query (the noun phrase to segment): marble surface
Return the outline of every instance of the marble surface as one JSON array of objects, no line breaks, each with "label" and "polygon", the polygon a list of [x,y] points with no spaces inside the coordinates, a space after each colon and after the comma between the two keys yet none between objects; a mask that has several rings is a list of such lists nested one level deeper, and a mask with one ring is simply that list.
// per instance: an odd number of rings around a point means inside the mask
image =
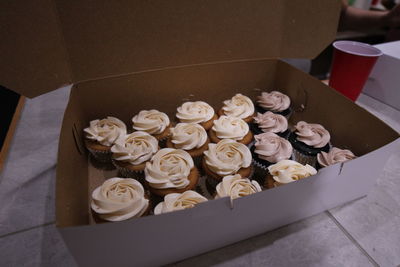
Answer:
[{"label": "marble surface", "polygon": [[[232,245],[170,265],[172,266],[334,266],[396,266],[400,264],[400,176],[400,148],[389,160],[375,186],[368,196],[329,211]],[[10,149],[10,153],[0,177],[0,266],[77,266],[54,226],[54,204],[55,166],[59,132],[63,115],[70,88],[65,88],[31,100],[27,100]],[[400,112],[392,109],[366,96],[361,96],[358,103],[392,126],[396,130],[400,131]]]}]

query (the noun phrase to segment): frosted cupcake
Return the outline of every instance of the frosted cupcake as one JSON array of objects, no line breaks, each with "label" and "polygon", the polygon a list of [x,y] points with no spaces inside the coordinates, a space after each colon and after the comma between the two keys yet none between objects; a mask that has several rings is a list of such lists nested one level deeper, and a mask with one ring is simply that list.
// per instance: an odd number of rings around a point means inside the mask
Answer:
[{"label": "frosted cupcake", "polygon": [[300,121],[295,126],[295,131],[290,134],[288,139],[292,145],[294,150],[293,156],[295,161],[304,164],[308,164],[316,168],[317,158],[317,154],[323,151],[328,153],[330,146],[329,142],[330,140],[330,134],[322,125],[318,124],[313,124]]},{"label": "frosted cupcake", "polygon": [[329,166],[337,163],[349,161],[350,160],[356,158],[356,156],[349,150],[340,149],[338,148],[334,147],[327,153],[323,151],[318,154],[317,157],[318,164],[317,167],[321,168]]},{"label": "frosted cupcake", "polygon": [[197,184],[199,176],[198,171],[194,164],[192,157],[185,151],[180,149],[165,148],[160,150],[152,157],[151,161],[146,163],[145,172],[145,181],[149,188],[150,192],[158,196],[164,196],[171,193],[181,193],[185,191],[193,189]]},{"label": "frosted cupcake", "polygon": [[210,140],[215,143],[217,143],[223,139],[231,139],[246,145],[250,143],[253,139],[253,135],[249,128],[248,124],[243,120],[236,117],[222,115],[219,119],[214,121],[214,125],[209,131]]},{"label": "frosted cupcake", "polygon": [[259,134],[268,132],[269,133],[273,133],[279,135],[280,137],[287,138],[290,133],[289,129],[288,128],[288,122],[287,120],[283,115],[273,113],[269,111],[264,113],[263,114],[259,113],[253,118],[253,123],[251,124],[252,130],[255,134]]},{"label": "frosted cupcake", "polygon": [[108,179],[99,187],[92,192],[91,208],[95,214],[95,218],[100,219],[96,221],[106,220],[107,221],[121,221],[133,218],[137,218],[147,214],[150,209],[149,201],[146,197],[143,187],[139,182],[134,179],[128,178],[124,179],[116,177]]},{"label": "frosted cupcake", "polygon": [[230,139],[224,139],[216,144],[210,143],[208,150],[204,152],[204,156],[202,164],[203,168],[207,175],[207,181],[211,187],[215,187],[221,181],[224,176],[235,174],[239,174],[243,177],[250,177],[252,171],[251,162],[252,160],[251,153],[247,146]]},{"label": "frosted cupcake", "polygon": [[208,104],[202,101],[198,101],[194,102],[186,102],[182,104],[179,108],[178,106],[176,116],[181,122],[186,123],[196,123],[201,125],[205,130],[209,130],[212,126],[214,120],[218,118],[218,117],[215,113],[214,109]]},{"label": "frosted cupcake", "polygon": [[194,123],[179,123],[173,128],[171,128],[171,135],[167,142],[167,147],[171,148],[180,149],[187,151],[193,158],[195,162],[200,163],[204,151],[208,148],[209,140],[207,133],[203,127],[198,124]]},{"label": "frosted cupcake", "polygon": [[286,95],[280,92],[276,91],[272,91],[270,92],[262,92],[262,94],[261,95],[257,97],[257,111],[261,113],[264,113],[268,111],[285,116],[287,119],[291,114],[291,110],[290,106],[291,102],[289,97]]},{"label": "frosted cupcake", "polygon": [[247,123],[251,122],[255,111],[253,102],[252,102],[250,98],[241,94],[236,94],[235,96],[230,99],[223,102],[223,107],[219,110],[218,115],[221,116],[223,115],[235,117],[242,119]]},{"label": "frosted cupcake", "polygon": [[263,191],[257,181],[252,181],[247,178],[242,178],[240,174],[236,174],[234,175],[230,175],[223,177],[222,181],[216,186],[216,194],[215,198],[229,197],[232,199],[234,199]]},{"label": "frosted cupcake", "polygon": [[182,193],[173,193],[169,194],[164,197],[164,201],[159,203],[155,208],[154,210],[154,214],[157,215],[164,213],[180,210],[191,208],[200,203],[207,201],[207,199],[203,196],[196,192],[191,190],[189,190]]},{"label": "frosted cupcake", "polygon": [[276,163],[282,160],[290,159],[293,151],[292,146],[289,141],[273,133],[263,133],[255,136],[255,142],[251,149],[253,153],[253,160],[256,165],[257,166],[265,170],[266,170],[269,165]]},{"label": "frosted cupcake", "polygon": [[170,133],[169,128],[170,130],[170,121],[168,116],[164,113],[154,109],[152,110],[142,110],[136,115],[132,118],[133,125],[132,128],[137,131],[143,131],[148,133],[152,135],[159,140],[164,140],[168,137]]},{"label": "frosted cupcake", "polygon": [[111,163],[111,148],[115,141],[120,137],[126,135],[127,131],[126,126],[122,121],[114,117],[109,116],[107,118],[99,120],[94,120],[90,121],[90,126],[84,129],[85,137],[84,143],[86,147],[96,160],[107,163]]},{"label": "frosted cupcake", "polygon": [[308,164],[304,165],[292,160],[284,160],[268,167],[269,177],[265,180],[267,180],[266,188],[270,188],[290,183],[310,176],[317,174],[317,170]]},{"label": "frosted cupcake", "polygon": [[147,133],[142,131],[137,131],[127,135],[123,136],[119,138],[111,148],[112,153],[113,163],[117,168],[122,177],[129,177],[136,178],[142,182],[146,162],[150,160],[153,155],[158,151],[158,140],[154,137]]}]

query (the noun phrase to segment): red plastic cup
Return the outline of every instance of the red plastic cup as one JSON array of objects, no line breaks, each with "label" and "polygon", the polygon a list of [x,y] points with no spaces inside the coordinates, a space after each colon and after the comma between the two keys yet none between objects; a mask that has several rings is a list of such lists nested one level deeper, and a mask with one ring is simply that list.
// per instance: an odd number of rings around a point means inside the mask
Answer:
[{"label": "red plastic cup", "polygon": [[329,85],[336,90],[353,101],[357,99],[363,88],[375,63],[382,52],[378,49],[370,45],[364,43],[351,41],[337,41],[333,43],[334,51]]}]

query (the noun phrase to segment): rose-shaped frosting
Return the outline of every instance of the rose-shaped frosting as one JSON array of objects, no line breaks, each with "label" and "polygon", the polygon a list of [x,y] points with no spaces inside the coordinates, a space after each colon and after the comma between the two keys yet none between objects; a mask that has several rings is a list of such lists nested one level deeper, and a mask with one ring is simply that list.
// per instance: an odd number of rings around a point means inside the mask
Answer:
[{"label": "rose-shaped frosting", "polygon": [[297,140],[298,140],[310,146],[317,148],[321,148],[328,144],[330,140],[330,134],[323,126],[319,124],[315,124],[307,123],[303,121],[299,121],[295,126],[296,131],[295,132],[297,136]]},{"label": "rose-shaped frosting", "polygon": [[181,105],[183,106],[178,107],[177,110],[176,116],[181,122],[190,123],[200,123],[208,121],[212,119],[215,114],[215,112],[213,108],[208,104],[202,101],[197,101],[195,102],[186,102]]},{"label": "rose-shaped frosting", "polygon": [[266,92],[262,92],[261,96],[257,96],[257,102],[259,106],[267,110],[270,110],[276,112],[280,112],[285,110],[289,108],[290,104],[290,98],[286,95],[277,91],[271,91],[270,93]]},{"label": "rose-shaped frosting", "polygon": [[218,138],[223,139],[229,138],[230,139],[237,140],[241,140],[245,137],[244,136],[248,134],[249,130],[249,126],[248,125],[245,121],[241,119],[236,117],[222,115],[218,120],[215,120],[212,129],[215,133]]},{"label": "rose-shaped frosting", "polygon": [[235,199],[244,196],[252,194],[257,192],[261,192],[262,190],[259,184],[255,180],[251,181],[247,178],[242,178],[240,174],[225,176],[221,182],[216,186],[216,198],[227,197],[228,195],[231,199]]},{"label": "rose-shaped frosting", "polygon": [[165,113],[155,110],[142,110],[136,115],[132,118],[133,126],[132,126],[134,130],[140,131],[144,131],[150,134],[159,134],[163,132],[170,123],[170,121],[168,117]]},{"label": "rose-shaped frosting", "polygon": [[284,116],[277,114],[276,114],[269,111],[263,114],[259,113],[256,114],[258,115],[253,118],[254,121],[263,132],[281,133],[285,132],[288,128],[288,124],[287,120]]},{"label": "rose-shaped frosting", "polygon": [[292,146],[289,141],[273,133],[263,133],[255,136],[255,151],[260,159],[262,159],[272,163],[275,163],[285,159],[290,159],[292,152]]},{"label": "rose-shaped frosting", "polygon": [[194,123],[178,123],[175,127],[171,129],[172,136],[171,137],[171,141],[175,146],[176,148],[185,150],[189,150],[201,147],[206,143],[207,139],[207,133],[203,127],[198,124]]},{"label": "rose-shaped frosting", "polygon": [[305,178],[312,175],[314,175],[318,172],[313,167],[307,164],[303,165],[295,161],[291,160],[283,160],[279,162],[268,167],[268,170],[277,184],[285,184],[301,179]]},{"label": "rose-shaped frosting", "polygon": [[317,155],[317,157],[318,163],[322,166],[326,167],[330,165],[332,165],[336,163],[343,162],[356,158],[356,156],[349,150],[344,150],[334,147],[327,153],[322,151]]},{"label": "rose-shaped frosting", "polygon": [[174,188],[184,188],[190,183],[188,177],[192,168],[194,167],[194,162],[190,155],[186,151],[179,149],[165,148],[160,150],[152,157],[151,161],[146,163],[145,172],[145,180],[149,183],[151,187],[159,189]]},{"label": "rose-shaped frosting", "polygon": [[119,178],[115,177],[107,180],[99,187],[96,188],[92,193],[92,198],[91,207],[93,211],[97,213],[100,218],[109,221],[120,221],[135,217],[139,217],[147,210],[150,201],[144,198],[144,190],[141,184],[134,179],[128,178]]},{"label": "rose-shaped frosting", "polygon": [[105,146],[112,146],[115,141],[121,136],[127,133],[126,125],[120,120],[114,117],[109,116],[105,119],[99,120],[94,120],[90,121],[90,127],[83,129],[86,134],[86,138],[90,140],[96,141],[101,144]]},{"label": "rose-shaped frosting", "polygon": [[154,214],[156,215],[169,212],[191,208],[193,208],[196,204],[207,201],[207,199],[195,191],[189,190],[182,193],[173,193],[169,194],[164,197],[164,201],[160,203],[156,206],[154,210]]},{"label": "rose-shaped frosting", "polygon": [[210,143],[208,150],[204,152],[205,157],[204,158],[207,165],[209,169],[220,176],[224,176],[234,174],[241,168],[246,168],[250,166],[252,158],[251,153],[247,146],[230,139],[224,139],[216,144]]},{"label": "rose-shaped frosting", "polygon": [[250,98],[241,94],[236,94],[235,96],[230,99],[223,102],[224,103],[223,110],[225,115],[230,116],[237,117],[243,119],[253,115],[254,113],[254,105]]},{"label": "rose-shaped frosting", "polygon": [[127,135],[123,136],[119,138],[111,148],[111,150],[113,153],[112,157],[116,160],[121,161],[128,162],[133,165],[138,165],[148,160],[157,152],[158,148],[158,142],[156,138],[145,132],[141,131],[137,131]]}]

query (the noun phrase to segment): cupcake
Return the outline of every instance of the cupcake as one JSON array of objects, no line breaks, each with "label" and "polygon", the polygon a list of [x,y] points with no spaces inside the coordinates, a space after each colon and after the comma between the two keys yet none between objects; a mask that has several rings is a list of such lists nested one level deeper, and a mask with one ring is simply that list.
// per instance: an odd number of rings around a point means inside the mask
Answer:
[{"label": "cupcake", "polygon": [[133,218],[137,218],[147,214],[150,209],[149,201],[146,197],[143,187],[139,182],[134,179],[126,178],[124,179],[116,177],[108,179],[100,186],[95,189],[92,194],[91,208],[95,214],[96,221],[121,221]]},{"label": "cupcake", "polygon": [[255,143],[251,148],[253,159],[255,165],[265,170],[266,170],[269,165],[276,163],[282,160],[290,159],[293,151],[292,146],[289,141],[273,133],[263,133],[255,136]]},{"label": "cupcake", "polygon": [[239,118],[235,117],[222,115],[219,119],[214,121],[214,125],[209,132],[210,140],[215,143],[217,143],[223,139],[231,139],[246,145],[250,143],[253,139],[253,135],[249,128],[248,124],[243,120]]},{"label": "cupcake", "polygon": [[214,120],[218,118],[218,117],[215,113],[214,109],[208,104],[202,101],[198,101],[194,102],[186,102],[182,104],[179,108],[178,106],[176,116],[181,122],[186,123],[197,123],[201,125],[205,130],[209,130],[212,126]]},{"label": "cupcake", "polygon": [[264,113],[263,114],[259,113],[253,118],[253,123],[251,123],[251,127],[254,134],[258,134],[265,133],[267,132],[276,134],[284,138],[287,138],[290,133],[289,129],[288,128],[288,122],[287,120],[283,115],[273,113],[269,111]]},{"label": "cupcake", "polygon": [[309,165],[308,164],[304,165],[292,160],[283,160],[279,162],[268,167],[269,176],[266,180],[267,182],[265,187],[270,188],[282,185],[302,179],[316,174],[317,173],[316,169]]},{"label": "cupcake", "polygon": [[84,129],[85,137],[84,143],[86,147],[96,160],[106,163],[111,163],[111,148],[114,143],[120,136],[124,136],[127,132],[126,125],[120,120],[114,117],[109,116],[107,118],[99,120],[94,120],[90,121],[90,126]]},{"label": "cupcake", "polygon": [[170,121],[168,116],[164,113],[154,109],[152,110],[142,110],[136,115],[132,118],[133,125],[132,128],[137,131],[143,131],[148,133],[152,135],[160,141],[164,140],[168,137],[170,133],[169,128],[170,130]]},{"label": "cupcake", "polygon": [[242,119],[247,123],[251,122],[252,118],[254,114],[254,107],[253,103],[250,98],[241,94],[236,94],[235,96],[230,99],[223,102],[223,107],[219,110],[218,115],[221,116],[223,115],[235,117]]},{"label": "cupcake", "polygon": [[234,175],[230,175],[223,177],[222,181],[216,186],[216,193],[215,198],[229,197],[232,199],[234,199],[263,191],[257,181],[252,181],[247,178],[242,178],[240,174],[236,174]]},{"label": "cupcake", "polygon": [[199,177],[198,171],[194,164],[192,157],[186,151],[179,149],[165,148],[158,151],[146,165],[145,170],[145,181],[151,193],[162,197],[171,193],[181,193],[185,191],[193,189],[197,184]]},{"label": "cupcake", "polygon": [[304,164],[308,164],[316,168],[317,158],[317,154],[323,151],[328,153],[330,146],[329,142],[330,140],[330,134],[322,125],[318,124],[312,124],[301,121],[295,125],[295,131],[290,134],[288,139],[292,145],[294,150],[293,152],[294,160],[300,163]]},{"label": "cupcake", "polygon": [[113,163],[116,167],[121,175],[121,176],[135,178],[142,182],[146,162],[150,160],[153,155],[158,151],[158,140],[154,137],[147,133],[142,131],[137,131],[127,135],[123,136],[119,138],[111,148]]},{"label": "cupcake", "polygon": [[207,133],[203,127],[198,124],[194,123],[179,123],[173,128],[171,128],[171,135],[166,144],[170,148],[181,149],[187,151],[193,158],[196,164],[201,162],[201,160],[203,153],[208,147],[209,139]]},{"label": "cupcake", "polygon": [[230,139],[224,139],[216,144],[210,143],[208,150],[204,152],[204,155],[202,163],[203,169],[207,176],[207,181],[210,187],[215,187],[221,181],[224,176],[230,175],[238,173],[243,177],[250,177],[252,171],[251,162],[252,160],[251,153],[247,146]]},{"label": "cupcake", "polygon": [[189,190],[182,193],[171,193],[167,195],[164,197],[164,201],[159,203],[155,208],[154,210],[154,214],[157,215],[164,213],[180,210],[191,208],[192,208],[197,204],[207,201],[207,199],[203,196],[196,192],[191,190]]},{"label": "cupcake", "polygon": [[329,166],[337,163],[344,162],[356,158],[356,156],[349,150],[345,150],[334,147],[327,153],[323,151],[321,152],[317,155],[317,157],[318,167],[321,168]]},{"label": "cupcake", "polygon": [[280,92],[276,91],[271,91],[270,93],[266,92],[262,92],[261,96],[257,96],[257,103],[256,108],[258,112],[263,113],[267,112],[268,111],[285,116],[287,118],[291,115],[291,111],[290,104],[291,103],[290,98],[286,95]]}]

